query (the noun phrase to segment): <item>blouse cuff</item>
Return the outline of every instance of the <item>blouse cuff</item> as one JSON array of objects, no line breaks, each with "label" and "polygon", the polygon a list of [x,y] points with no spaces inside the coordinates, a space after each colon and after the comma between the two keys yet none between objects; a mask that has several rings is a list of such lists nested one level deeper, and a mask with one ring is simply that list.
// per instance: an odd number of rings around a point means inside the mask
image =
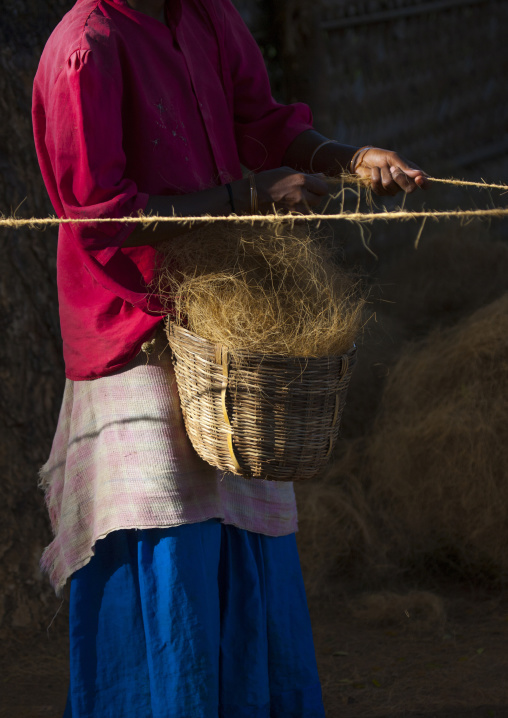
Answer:
[{"label": "blouse cuff", "polygon": [[[112,244],[102,249],[96,250],[90,250],[90,254],[103,266],[108,262],[118,249],[122,247],[127,239],[137,226],[135,223],[123,224],[123,228],[112,238]],[[145,210],[149,200],[149,194],[139,192],[136,197],[129,215],[134,217]]]}]

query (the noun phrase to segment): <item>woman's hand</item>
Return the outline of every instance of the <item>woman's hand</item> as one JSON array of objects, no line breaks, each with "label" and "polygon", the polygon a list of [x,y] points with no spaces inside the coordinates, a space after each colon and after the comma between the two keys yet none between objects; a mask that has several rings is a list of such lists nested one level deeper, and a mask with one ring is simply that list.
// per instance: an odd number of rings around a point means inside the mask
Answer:
[{"label": "woman's hand", "polygon": [[[272,170],[263,171],[255,175],[255,182],[258,200],[258,208],[260,213],[270,213],[275,209],[282,212],[292,212],[307,213],[321,202],[329,193],[329,187],[322,174],[306,174],[287,167],[283,167]],[[234,193],[239,199],[238,206],[242,213],[249,214],[251,210],[250,201],[250,184],[249,179],[244,179],[232,184]]]},{"label": "woman's hand", "polygon": [[360,153],[352,168],[353,172],[363,179],[369,181],[373,192],[381,196],[393,196],[402,191],[410,193],[418,188],[425,189],[429,188],[431,184],[426,175],[417,165],[404,159],[395,152],[377,148],[370,148]]},{"label": "woman's hand", "polygon": [[322,135],[314,130],[306,130],[296,137],[287,149],[284,158],[284,165],[311,173],[319,172],[326,176],[337,177],[348,171],[352,158],[353,162],[352,172],[360,177],[376,194],[392,196],[401,191],[411,193],[417,188],[427,189],[431,184],[426,175],[417,165],[402,158],[398,153],[375,147],[361,148],[343,144]]}]

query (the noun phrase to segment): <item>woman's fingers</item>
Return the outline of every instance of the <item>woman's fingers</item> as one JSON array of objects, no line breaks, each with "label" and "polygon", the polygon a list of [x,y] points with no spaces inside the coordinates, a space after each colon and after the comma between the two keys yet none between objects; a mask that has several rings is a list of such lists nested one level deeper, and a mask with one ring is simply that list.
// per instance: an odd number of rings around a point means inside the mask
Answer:
[{"label": "woman's fingers", "polygon": [[377,194],[381,196],[394,196],[401,191],[410,194],[419,186],[424,189],[430,184],[421,171],[412,170],[413,176],[411,176],[399,167],[385,165],[380,167],[374,166],[370,168],[371,189]]},{"label": "woman's fingers", "polygon": [[318,206],[322,201],[324,195],[320,194],[319,195],[314,192],[305,188],[301,195],[301,198],[297,204],[298,206],[294,208],[296,211],[305,213],[314,208]]},{"label": "woman's fingers", "polygon": [[[410,192],[419,187],[423,189],[428,189],[432,184],[428,178],[427,174],[419,167],[415,164],[407,161],[397,156],[398,162],[394,163],[391,163],[390,171],[394,174],[398,174],[404,183],[409,180],[408,187],[410,187]],[[403,183],[399,185],[404,188]]]},{"label": "woman's fingers", "polygon": [[381,166],[381,177],[383,188],[388,196],[393,196],[399,192],[400,190],[404,188],[395,181],[395,177],[392,174],[388,165]]},{"label": "woman's fingers", "polygon": [[[369,169],[371,184],[372,191],[376,194],[381,196],[385,196],[388,194],[385,190],[383,184],[381,172],[381,168],[375,165]],[[363,173],[362,171],[362,176],[366,176]]]},{"label": "woman's fingers", "polygon": [[418,187],[422,189],[428,189],[432,186],[432,182],[428,179],[428,177],[425,173],[421,173],[416,176],[414,180]]},{"label": "woman's fingers", "polygon": [[256,176],[256,182],[261,211],[270,211],[274,205],[278,210],[287,211],[308,212],[311,208],[316,206],[329,192],[329,187],[322,174],[306,174],[287,168],[280,169],[263,172]]},{"label": "woman's fingers", "polygon": [[308,174],[304,175],[305,179],[305,184],[304,186],[307,191],[321,198],[329,194],[329,186],[325,179],[324,175],[320,173],[321,174]]},{"label": "woman's fingers", "polygon": [[396,153],[378,148],[372,148],[365,152],[356,168],[356,173],[360,176],[370,180],[372,189],[376,194],[383,196],[393,196],[401,190],[410,194],[418,188],[425,189],[429,188],[431,184],[423,170],[413,163],[406,160]]}]

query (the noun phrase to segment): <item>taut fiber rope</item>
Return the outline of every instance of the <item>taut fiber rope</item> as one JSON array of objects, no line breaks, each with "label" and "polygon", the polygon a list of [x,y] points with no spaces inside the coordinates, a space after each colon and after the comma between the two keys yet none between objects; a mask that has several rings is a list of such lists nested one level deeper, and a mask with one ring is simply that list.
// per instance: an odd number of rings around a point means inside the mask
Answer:
[{"label": "taut fiber rope", "polygon": [[[108,223],[139,224],[145,227],[157,225],[159,223],[177,223],[190,225],[199,224],[209,224],[226,222],[233,223],[261,223],[282,222],[345,221],[357,223],[371,223],[377,221],[404,221],[433,219],[437,220],[459,218],[465,219],[486,218],[502,218],[508,216],[508,208],[502,207],[467,210],[434,210],[410,211],[402,209],[391,211],[367,212],[354,212],[344,211],[335,214],[311,213],[306,214],[290,213],[284,214],[275,212],[270,214],[240,215],[235,214],[220,216],[207,215],[195,216],[180,216],[174,215],[166,216],[150,215],[126,216],[119,218],[59,218],[55,217],[35,218],[19,218],[15,216],[6,217],[0,215],[0,227],[19,229],[23,227],[39,228],[69,224],[99,224]],[[428,177],[429,181],[451,185],[508,191],[508,185]],[[357,182],[351,177],[347,182],[362,185],[362,181],[359,177]]]}]

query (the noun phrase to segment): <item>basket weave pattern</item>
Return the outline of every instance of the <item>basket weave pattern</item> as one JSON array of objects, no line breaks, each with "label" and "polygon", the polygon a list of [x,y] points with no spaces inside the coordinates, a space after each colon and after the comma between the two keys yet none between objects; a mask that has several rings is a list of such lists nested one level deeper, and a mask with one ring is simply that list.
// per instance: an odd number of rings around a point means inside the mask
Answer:
[{"label": "basket weave pattern", "polygon": [[196,451],[204,460],[220,469],[251,478],[288,481],[308,479],[316,475],[326,462],[337,439],[348,386],[356,358],[355,347],[341,357],[298,358],[237,352],[230,354],[226,348],[215,345],[170,322],[168,329],[168,339],[171,347],[182,411],[187,432]]}]

